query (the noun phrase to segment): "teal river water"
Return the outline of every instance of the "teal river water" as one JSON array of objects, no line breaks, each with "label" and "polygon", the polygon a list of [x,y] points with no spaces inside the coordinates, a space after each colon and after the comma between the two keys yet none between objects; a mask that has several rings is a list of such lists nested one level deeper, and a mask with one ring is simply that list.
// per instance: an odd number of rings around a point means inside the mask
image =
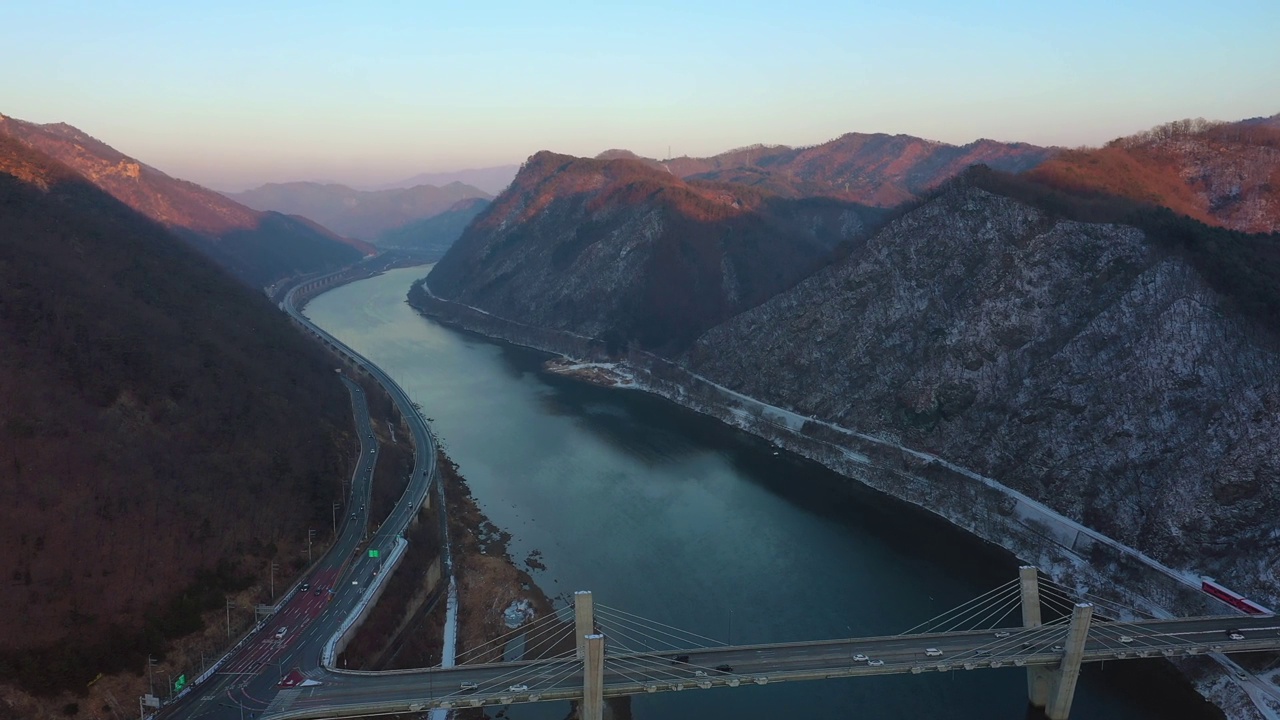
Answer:
[{"label": "teal river water", "polygon": [[[423,409],[490,520],[512,534],[510,553],[519,562],[536,548],[547,568],[533,575],[553,598],[590,588],[597,602],[721,640],[748,643],[896,634],[1016,576],[1016,559],[911,506],[884,497],[809,462],[773,450],[762,441],[644,393],[599,388],[540,372],[544,355],[453,330],[418,316],[404,301],[408,286],[428,269],[411,267],[335,289],[309,303],[307,316],[383,368]],[[822,717],[888,719],[1022,720],[1027,717],[1024,670],[1012,668],[669,693],[635,698],[633,709],[639,720],[673,719]],[[1117,720],[1212,717],[1192,710],[1195,701],[1155,663],[1129,661],[1087,666],[1072,713],[1079,720]],[[507,715],[519,719],[565,717],[567,704],[516,706]]]}]

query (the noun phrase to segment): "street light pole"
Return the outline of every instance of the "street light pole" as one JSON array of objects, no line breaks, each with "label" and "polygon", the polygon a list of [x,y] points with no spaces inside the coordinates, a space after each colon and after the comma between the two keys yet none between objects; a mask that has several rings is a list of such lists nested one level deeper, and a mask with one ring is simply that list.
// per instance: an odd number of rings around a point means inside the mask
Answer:
[{"label": "street light pole", "polygon": [[270,592],[272,601],[274,601],[275,596],[274,591],[274,573],[279,564],[274,561],[270,563]]},{"label": "street light pole", "polygon": [[308,565],[310,565],[312,561],[312,541],[315,533],[315,529],[309,529],[308,532]]},{"label": "street light pole", "polygon": [[227,635],[228,641],[231,637],[231,630],[229,612],[233,605],[228,598],[226,601],[226,619]]},{"label": "street light pole", "polygon": [[336,510],[340,507],[341,503],[336,501],[332,506],[333,537],[337,538],[336,537]]}]

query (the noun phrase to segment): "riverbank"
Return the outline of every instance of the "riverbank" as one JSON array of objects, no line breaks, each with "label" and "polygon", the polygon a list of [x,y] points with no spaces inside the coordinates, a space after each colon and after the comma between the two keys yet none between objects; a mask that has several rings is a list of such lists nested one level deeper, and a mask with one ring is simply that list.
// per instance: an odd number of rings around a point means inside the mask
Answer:
[{"label": "riverbank", "polygon": [[[928,453],[899,445],[890,438],[874,437],[759,402],[701,378],[674,363],[638,351],[618,357],[608,356],[604,344],[594,339],[511,322],[476,309],[440,301],[416,286],[410,293],[410,305],[420,313],[450,326],[564,357],[547,369],[608,386],[642,389],[757,436],[888,495],[920,507],[1044,570],[1045,574],[1073,588],[1104,596],[1157,613],[1202,614],[1212,611],[1193,574],[1172,569],[1047,508],[1043,504]],[[1194,668],[1179,664],[1194,675],[1200,692],[1227,707],[1232,717],[1257,718],[1244,694],[1215,667]]]}]

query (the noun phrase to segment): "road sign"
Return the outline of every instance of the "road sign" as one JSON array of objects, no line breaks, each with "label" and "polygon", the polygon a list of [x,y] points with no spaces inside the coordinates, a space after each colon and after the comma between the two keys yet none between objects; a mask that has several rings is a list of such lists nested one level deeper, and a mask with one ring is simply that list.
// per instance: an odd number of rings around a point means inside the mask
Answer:
[{"label": "road sign", "polygon": [[368,557],[373,558],[379,558],[380,554],[380,551],[375,549],[370,549],[368,552]]},{"label": "road sign", "polygon": [[174,682],[174,686],[173,688],[174,692],[181,691],[185,687],[187,683],[187,679],[185,674],[181,674]]}]

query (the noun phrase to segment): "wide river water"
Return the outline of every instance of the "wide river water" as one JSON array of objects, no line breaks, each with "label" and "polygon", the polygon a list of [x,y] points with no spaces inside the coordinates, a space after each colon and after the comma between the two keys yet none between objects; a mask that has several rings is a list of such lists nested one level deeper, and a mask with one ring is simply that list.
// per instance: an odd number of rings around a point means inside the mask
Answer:
[{"label": "wide river water", "polygon": [[[767,443],[641,392],[600,388],[541,372],[545,355],[450,329],[417,315],[404,301],[408,288],[428,267],[397,270],[324,293],[305,308],[310,319],[383,368],[421,406],[489,519],[512,534],[509,550],[518,563],[536,549],[547,568],[533,574],[548,596],[563,598],[574,590],[592,589],[596,602],[734,644],[897,634],[1017,576],[1017,559],[912,506],[884,497],[808,461],[774,451]],[[1025,670],[1007,669],[779,684],[636,697],[632,709],[639,720],[816,717],[891,719],[1025,720],[1027,714]],[[1196,701],[1157,663],[1128,661],[1086,666],[1071,715],[1082,720],[1124,720],[1214,717],[1191,711]],[[567,703],[515,706],[507,715],[516,719],[565,717]]]}]

